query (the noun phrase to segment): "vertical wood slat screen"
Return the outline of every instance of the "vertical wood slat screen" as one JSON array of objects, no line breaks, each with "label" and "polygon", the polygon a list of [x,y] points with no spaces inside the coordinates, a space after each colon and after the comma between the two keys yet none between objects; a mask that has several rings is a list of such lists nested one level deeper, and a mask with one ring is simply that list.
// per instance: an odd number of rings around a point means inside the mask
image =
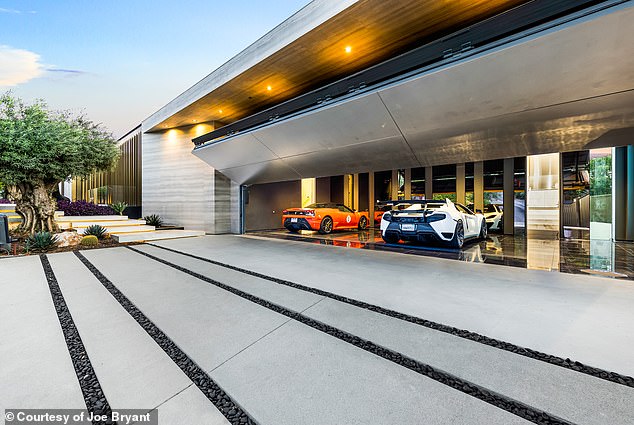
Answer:
[{"label": "vertical wood slat screen", "polygon": [[134,133],[130,133],[119,145],[120,157],[114,169],[107,172],[96,172],[84,179],[73,179],[72,186],[73,201],[82,200],[100,204],[110,204],[118,202],[125,202],[131,206],[141,206],[141,132],[139,127]]}]

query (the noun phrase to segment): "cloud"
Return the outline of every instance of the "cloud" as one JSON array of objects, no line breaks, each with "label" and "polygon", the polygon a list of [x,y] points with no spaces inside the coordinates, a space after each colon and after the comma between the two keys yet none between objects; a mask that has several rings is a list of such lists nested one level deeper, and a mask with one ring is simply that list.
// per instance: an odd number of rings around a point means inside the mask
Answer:
[{"label": "cloud", "polygon": [[39,63],[40,56],[33,52],[25,50],[12,48],[4,45],[0,45],[0,87],[9,87],[17,85],[38,77],[44,72],[43,64]]},{"label": "cloud", "polygon": [[33,11],[24,11],[13,9],[4,8],[0,8],[0,13],[15,14],[34,14],[37,12]]},{"label": "cloud", "polygon": [[85,74],[86,72],[81,70],[65,69],[53,68],[49,68],[45,71],[57,73],[76,74]]}]

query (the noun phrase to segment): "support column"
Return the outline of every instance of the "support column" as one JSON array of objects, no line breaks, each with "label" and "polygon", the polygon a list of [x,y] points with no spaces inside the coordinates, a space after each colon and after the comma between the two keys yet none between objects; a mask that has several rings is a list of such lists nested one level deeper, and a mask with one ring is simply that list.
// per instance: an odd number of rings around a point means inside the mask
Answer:
[{"label": "support column", "polygon": [[360,174],[356,173],[352,175],[353,179],[352,200],[352,208],[356,211],[360,210],[359,209],[359,175]]},{"label": "support column", "polygon": [[394,170],[392,170],[390,195],[391,200],[398,200],[398,190],[399,186],[398,181],[398,169]]},{"label": "support column", "polygon": [[627,148],[627,201],[626,216],[625,238],[629,241],[634,241],[634,146],[630,144]]},{"label": "support column", "polygon": [[411,178],[412,172],[411,168],[407,168],[405,169],[404,182],[404,199],[409,200],[410,200],[412,196],[411,191]]},{"label": "support column", "polygon": [[514,158],[504,159],[503,178],[503,218],[504,224],[503,231],[505,235],[510,235],[514,234]]},{"label": "support column", "polygon": [[456,164],[456,199],[457,203],[466,204],[465,173],[465,163]]},{"label": "support column", "polygon": [[484,199],[484,192],[483,169],[483,162],[474,162],[474,209],[483,211]]},{"label": "support column", "polygon": [[375,194],[375,174],[373,170],[368,173],[368,197],[369,201],[368,207],[370,223],[370,227],[374,226],[374,220],[373,220],[375,208],[375,201],[376,203]]},{"label": "support column", "polygon": [[433,197],[433,167],[429,166],[425,167],[425,199],[430,201]]}]

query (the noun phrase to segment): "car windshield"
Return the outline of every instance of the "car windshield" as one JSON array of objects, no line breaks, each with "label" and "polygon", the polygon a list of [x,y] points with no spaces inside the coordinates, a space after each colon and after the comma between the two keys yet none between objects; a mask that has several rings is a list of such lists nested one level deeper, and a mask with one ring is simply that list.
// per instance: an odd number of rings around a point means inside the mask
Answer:
[{"label": "car windshield", "polygon": [[497,211],[494,205],[490,204],[484,206],[484,213],[493,213],[497,212]]},{"label": "car windshield", "polygon": [[317,208],[333,208],[337,207],[333,204],[325,203],[313,203],[315,204],[311,204],[304,208],[316,209]]}]

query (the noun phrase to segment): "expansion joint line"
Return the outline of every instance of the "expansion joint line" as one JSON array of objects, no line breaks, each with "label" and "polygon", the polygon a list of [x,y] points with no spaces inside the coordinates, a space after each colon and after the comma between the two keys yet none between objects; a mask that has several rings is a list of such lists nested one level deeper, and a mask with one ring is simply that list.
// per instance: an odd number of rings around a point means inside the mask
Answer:
[{"label": "expansion joint line", "polygon": [[102,417],[106,415],[111,419],[104,421],[93,420],[93,425],[118,424],[112,420],[112,411],[102,389],[70,312],[49,261],[46,255],[41,253],[40,257],[58,319],[60,323],[67,347],[82,393],[87,410],[91,414]]},{"label": "expansion joint line", "polygon": [[173,249],[149,243],[148,245],[235,271],[303,291],[312,293],[390,317],[395,318],[475,342],[553,365],[572,370],[614,383],[634,388],[634,378],[632,377],[586,365],[582,363],[516,345],[505,341],[499,340],[466,330],[457,328],[406,314],[354,299],[335,294],[322,290],[238,267]]},{"label": "expansion joint line", "polygon": [[515,415],[537,424],[550,425],[573,425],[571,422],[521,402],[502,395],[488,389],[416,360],[396,351],[378,345],[370,341],[323,323],[281,306],[240,290],[196,272],[163,259],[126,245],[128,249],[187,274],[282,315],[362,349],[438,382],[476,398]]},{"label": "expansion joint line", "polygon": [[227,393],[162,331],[130,301],[127,297],[84,256],[78,250],[74,253],[79,259],[110,293],[115,299],[136,321],[157,344],[228,420],[232,425],[257,425],[256,421],[249,416],[242,408],[229,397]]}]

